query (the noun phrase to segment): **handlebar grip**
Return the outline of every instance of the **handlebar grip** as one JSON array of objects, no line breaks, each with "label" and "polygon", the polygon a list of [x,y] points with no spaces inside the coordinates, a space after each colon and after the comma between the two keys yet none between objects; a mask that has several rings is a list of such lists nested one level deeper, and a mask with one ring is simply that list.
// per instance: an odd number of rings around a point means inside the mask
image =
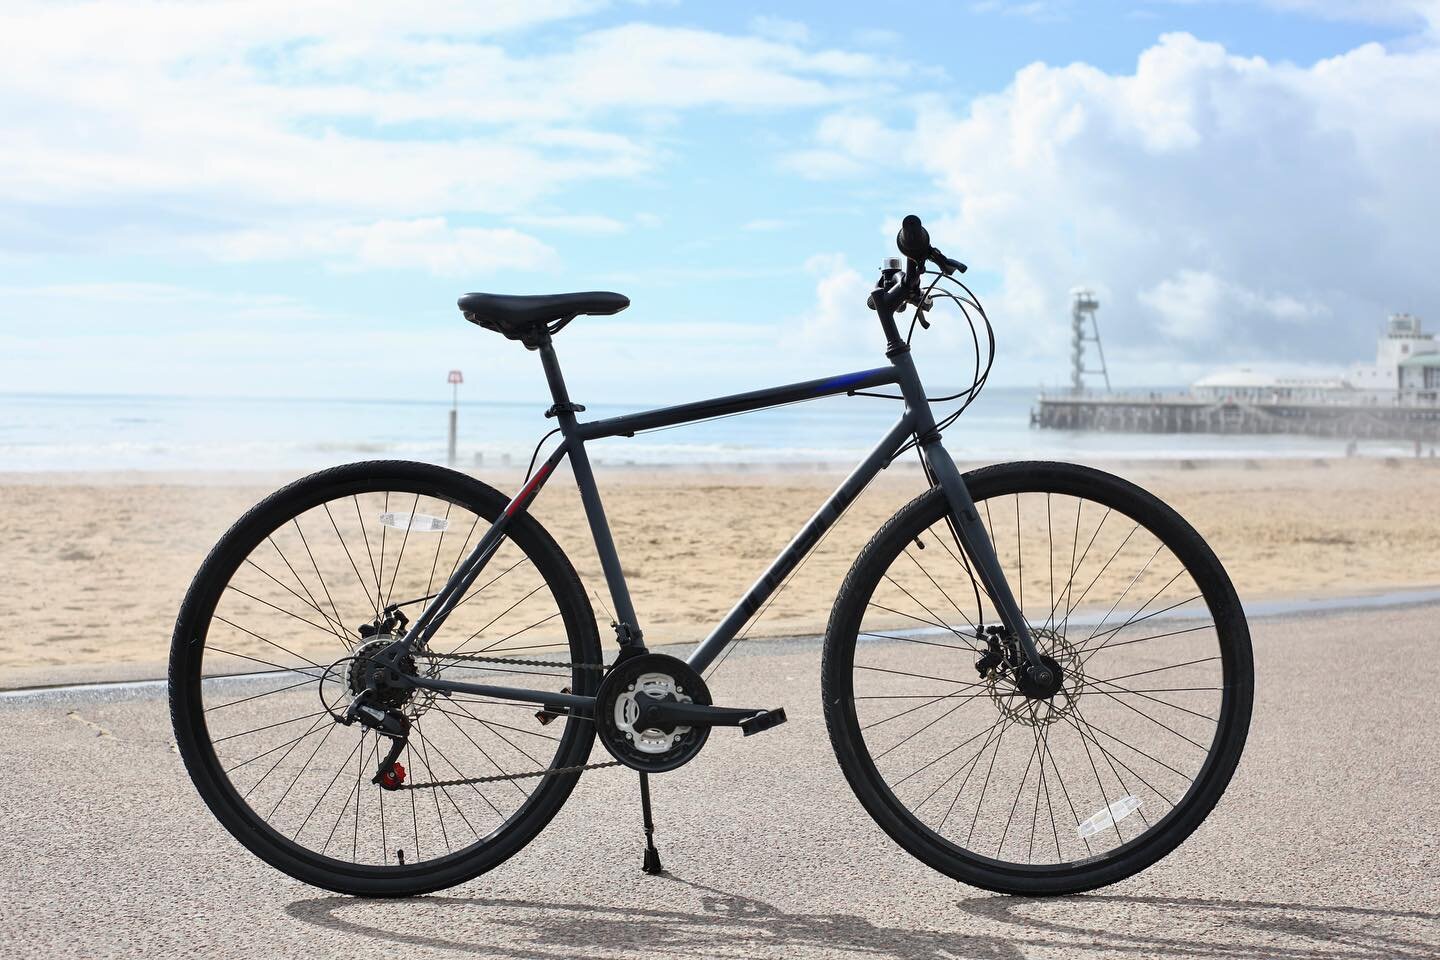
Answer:
[{"label": "handlebar grip", "polygon": [[931,247],[929,236],[919,217],[914,215],[906,215],[895,240],[899,251],[917,264],[922,264],[928,257]]}]

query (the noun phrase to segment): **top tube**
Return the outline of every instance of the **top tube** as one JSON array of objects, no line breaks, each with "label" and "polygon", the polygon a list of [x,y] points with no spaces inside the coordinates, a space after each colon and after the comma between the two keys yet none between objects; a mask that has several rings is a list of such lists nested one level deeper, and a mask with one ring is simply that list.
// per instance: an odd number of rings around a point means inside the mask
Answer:
[{"label": "top tube", "polygon": [[899,382],[900,372],[892,365],[883,367],[666,407],[577,424],[577,435],[585,441],[614,436],[632,436],[637,432],[703,420],[726,415],[768,408],[804,400],[815,399]]}]

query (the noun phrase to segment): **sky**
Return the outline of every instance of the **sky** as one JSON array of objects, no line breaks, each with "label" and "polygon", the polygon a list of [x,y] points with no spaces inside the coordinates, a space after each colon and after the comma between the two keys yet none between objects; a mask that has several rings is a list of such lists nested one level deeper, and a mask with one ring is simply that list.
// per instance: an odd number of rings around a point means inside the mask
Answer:
[{"label": "sky", "polygon": [[[546,394],[534,355],[460,318],[458,294],[618,290],[633,301],[622,315],[577,319],[556,341],[575,399],[666,403],[881,365],[883,342],[864,300],[903,214],[920,214],[945,252],[972,265],[967,277],[997,330],[996,384],[1054,386],[1067,379],[1070,289],[1093,288],[1111,376],[1120,384],[1180,384],[1219,367],[1258,362],[1319,372],[1370,358],[1386,313],[1408,310],[1440,326],[1440,0],[1043,0],[941,4],[604,2],[600,0],[379,4],[263,0],[181,4],[119,0],[77,4],[8,2],[0,20],[0,391],[448,399],[447,371],[463,369],[468,399],[539,400]],[[939,311],[915,348],[930,384],[967,381],[970,337],[960,316]]]}]

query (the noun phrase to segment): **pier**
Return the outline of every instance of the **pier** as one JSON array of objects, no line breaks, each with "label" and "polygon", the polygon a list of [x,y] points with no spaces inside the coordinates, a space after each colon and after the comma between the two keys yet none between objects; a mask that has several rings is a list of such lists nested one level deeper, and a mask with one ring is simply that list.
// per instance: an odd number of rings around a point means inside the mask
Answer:
[{"label": "pier", "polygon": [[1145,433],[1294,434],[1352,439],[1393,439],[1440,442],[1440,403],[1417,399],[1387,404],[1321,402],[1210,400],[1186,394],[1082,394],[1041,396],[1031,418],[1032,426],[1050,429]]}]

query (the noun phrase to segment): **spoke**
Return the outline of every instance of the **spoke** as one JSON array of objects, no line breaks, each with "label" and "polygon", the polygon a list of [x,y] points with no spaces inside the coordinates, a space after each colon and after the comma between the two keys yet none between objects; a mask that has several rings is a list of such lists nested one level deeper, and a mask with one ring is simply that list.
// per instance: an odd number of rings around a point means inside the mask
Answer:
[{"label": "spoke", "polygon": [[447,577],[447,581],[453,578],[458,567],[462,559],[466,558],[466,551],[480,520],[480,516],[477,513],[472,521],[472,524],[467,534],[466,538],[456,556],[455,560],[452,564],[452,569]]},{"label": "spoke", "polygon": [[[242,799],[247,799],[269,776],[295,749],[302,740],[297,739],[290,746],[266,771],[255,783],[242,794]],[[312,732],[322,721],[318,715],[307,730],[306,735]],[[320,743],[324,743],[324,737]]]},{"label": "spoke", "polygon": [[338,540],[343,549],[356,576],[366,603],[372,607],[376,620],[381,619],[379,608],[370,601],[369,588],[359,570],[344,538],[339,529],[327,502],[321,506],[325,511]]},{"label": "spoke", "polygon": [[943,720],[947,718],[966,705],[972,698],[964,698],[939,716],[933,719],[908,735],[898,742],[875,756],[873,760],[877,762],[891,752],[908,742],[916,736]]},{"label": "spoke", "polygon": [[[451,655],[459,652],[502,618],[536,593],[546,585],[542,579],[542,582],[493,618],[464,641],[449,651]],[[503,576],[510,571],[507,570],[499,576]],[[469,598],[462,598],[462,603]],[[496,582],[493,579],[490,583]],[[461,604],[457,603],[456,608]],[[497,576],[495,580],[501,578]],[[513,565],[510,569],[514,569]]]},{"label": "spoke", "polygon": [[320,570],[309,545],[298,522],[298,516],[290,521],[295,528],[324,592],[330,605],[334,620],[348,636],[348,631],[345,631],[344,625],[327,584]]},{"label": "spoke", "polygon": [[[1157,697],[1150,696],[1143,692],[1134,690],[1115,684],[1106,684],[1115,687],[1115,693],[1139,696],[1143,699],[1167,706],[1205,720],[1218,724],[1218,718],[1185,707]],[[1084,683],[1100,692],[1110,693],[1095,685],[1099,683],[1088,680]]]},{"label": "spoke", "polygon": [[890,669],[856,664],[854,668],[903,676],[920,679],[932,680],[949,683],[958,684],[961,689],[981,686],[982,684],[977,682],[973,683],[958,680],[953,678],[939,677],[909,673]]},{"label": "spoke", "polygon": [[[921,704],[906,709],[898,713],[878,721],[873,722],[861,727],[862,731],[870,729],[933,704],[956,697],[958,690],[947,694],[932,698]],[[988,692],[964,695],[958,699],[966,700],[989,695]]]},{"label": "spoke", "polygon": [[1065,618],[1062,622],[1062,633],[1065,632],[1064,627],[1068,627],[1069,619],[1074,610],[1080,605],[1091,590],[1128,543],[1139,527],[1138,523],[1132,527],[1120,544],[1075,601],[1073,605],[1067,609]]},{"label": "spoke", "polygon": [[[477,589],[472,590],[459,600],[451,609],[451,613],[462,605],[479,596],[489,587],[520,566],[531,559],[530,557],[523,555],[520,559]],[[486,564],[503,548],[504,542],[502,539],[501,544],[496,546],[487,559]]]},{"label": "spoke", "polygon": [[930,608],[893,579],[886,573],[884,577],[921,608],[932,618],[932,622],[940,625],[960,639],[965,640],[970,639],[952,626],[945,624],[938,615],[933,612]]},{"label": "spoke", "polygon": [[360,748],[364,740],[357,740],[356,745],[340,765],[335,774],[310,811],[291,837],[292,840],[298,840],[299,835],[318,809],[331,789],[348,767],[350,760]]},{"label": "spoke", "polygon": [[966,647],[915,638],[886,634],[875,633],[866,631],[860,631],[859,635],[878,639],[919,644],[939,647],[969,653],[978,653],[979,651],[972,647]]},{"label": "spoke", "polygon": [[[355,786],[347,792],[341,804],[335,820],[320,853],[325,855],[337,829],[349,806],[351,797],[355,795],[357,802],[357,824],[358,822],[358,798],[359,776]],[[364,761],[364,749],[366,732],[362,730],[356,750],[351,752],[353,757],[358,750],[358,761],[362,770]],[[340,772],[348,768],[350,758],[348,757]]]},{"label": "spoke", "polygon": [[[432,742],[429,744],[434,750],[436,755],[450,767],[460,779],[468,776],[440,749],[439,745]],[[476,795],[480,796],[483,801],[501,818],[502,822],[506,819],[504,814],[495,805],[485,793],[479,789],[478,785],[471,783],[467,784]],[[483,749],[479,751],[489,760],[488,754],[486,756]],[[491,761],[503,775],[503,769],[501,769]],[[450,723],[458,727],[451,719]],[[515,784],[514,780],[509,783]],[[472,744],[475,742],[471,739]]]},{"label": "spoke", "polygon": [[[994,734],[997,728],[1005,724],[1002,718],[984,731],[965,742],[971,742],[978,736],[985,735],[986,739],[979,749],[957,767],[955,771],[939,784],[922,800],[915,806],[912,812],[918,814],[919,809],[954,780],[962,772],[968,769],[973,773],[973,766],[978,759],[990,746],[990,735]],[[965,786],[964,780],[961,785],[950,805],[951,810]],[[949,813],[948,809],[946,817],[941,820],[940,826],[936,828],[938,833]],[[968,781],[969,773],[967,773],[965,780]]]},{"label": "spoke", "polygon": [[[342,627],[341,631],[337,631],[335,622],[331,620],[330,616],[312,597],[303,597],[293,589],[247,557],[244,562],[249,565],[293,596],[303,604],[315,610],[325,622],[325,629],[338,638],[348,651],[350,645]],[[289,568],[289,564],[281,553],[281,558]],[[302,580],[301,587],[309,593]],[[274,546],[272,539],[270,544]],[[290,568],[293,575],[294,570]]]},{"label": "spoke", "polygon": [[[1165,544],[1160,542],[1151,556],[1131,580],[1096,626],[1092,629],[1092,633],[1081,643],[1082,647],[1094,638],[1123,600],[1133,586],[1148,569],[1161,550],[1165,548]],[[1178,573],[1166,586],[1173,582],[1179,575]]]},{"label": "spoke", "polygon": [[433,559],[425,591],[426,596],[433,592],[434,577],[438,566],[438,562],[445,535],[448,531],[448,521],[453,505],[446,501],[445,524],[441,529]]},{"label": "spoke", "polygon": [[1116,681],[1171,670],[1202,663],[1220,660],[1220,656],[1213,656],[1189,661],[1164,667],[1155,668],[1110,678],[1097,678],[1095,682],[1104,683],[1112,683]]},{"label": "spoke", "polygon": [[[1069,615],[1078,603],[1072,604],[1073,588],[1075,576],[1083,565],[1094,543],[1110,514],[1111,510],[1107,508],[1081,555],[1072,565],[1069,577],[1064,589],[1066,613],[1065,620],[1056,626],[1062,626],[1061,632],[1064,633],[1063,623],[1068,620]],[[1079,522],[1081,511],[1085,502],[1083,499],[1077,499],[1076,543],[1078,544]],[[1050,615],[1052,619],[1056,611],[1052,610]]]},{"label": "spoke", "polygon": [[[1047,541],[1047,553],[1049,573],[1049,592],[1052,614],[1055,607],[1054,557],[1054,549],[1051,506],[1051,493],[1047,490],[1046,495]],[[1046,628],[1050,625],[1047,617]]]},{"label": "spoke", "polygon": [[227,584],[225,589],[235,592],[265,606],[282,613],[316,629],[334,636],[334,631],[328,628],[267,601],[257,597],[231,584]]},{"label": "spoke", "polygon": [[208,713],[232,706],[294,689],[309,684],[312,680],[306,679],[277,689],[231,701],[211,707],[205,708],[203,712]]},{"label": "spoke", "polygon": [[280,744],[246,760],[227,768],[223,771],[227,776],[237,770],[253,762],[287,747],[294,743],[304,739],[312,734],[316,731],[313,729],[293,739]]},{"label": "spoke", "polygon": [[[933,620],[927,620],[921,617],[899,611],[872,601],[867,601],[867,605],[893,614],[911,619],[949,632],[961,639],[968,639],[953,627],[937,619]],[[972,652],[980,652],[973,647]],[[886,579],[889,579],[887,574]]]},{"label": "spoke", "polygon": [[1103,643],[1089,651],[1081,660],[1082,666],[1089,661],[1090,657],[1104,649],[1186,634],[1208,629],[1214,629],[1216,625],[1212,621],[1199,626],[1170,631],[1161,634],[1112,643]]},{"label": "spoke", "polygon": [[[276,642],[270,640],[250,630],[232,622],[216,614],[214,619],[282,651],[294,657],[319,670],[325,671],[329,669],[303,656]],[[281,665],[271,664],[275,666]]]},{"label": "spoke", "polygon": [[267,821],[274,817],[280,806],[288,796],[303,774],[308,770],[321,749],[328,740],[330,736],[339,725],[333,723],[327,730],[324,737],[316,744],[315,748],[297,773],[266,816]]},{"label": "spoke", "polygon": [[[1197,594],[1163,608],[1141,616],[1132,615],[1131,619],[1097,636],[1099,638],[1112,637],[1125,628],[1136,623],[1140,623],[1158,616],[1202,598],[1202,595]],[[1092,652],[1097,651],[1107,645],[1102,643],[1099,647],[1095,647]],[[1138,613],[1145,608],[1143,606],[1135,612]],[[1147,603],[1152,602],[1156,597],[1152,597]]]},{"label": "spoke", "polygon": [[[1099,733],[1139,755],[1162,767],[1187,781],[1187,783],[1192,783],[1194,778],[1160,760],[1122,739],[1117,737],[1085,718],[1077,708],[1075,713],[1092,733]],[[1126,769],[1130,769],[1127,765]]]},{"label": "spoke", "polygon": [[[936,828],[936,833],[940,834],[968,784],[970,777],[978,767],[978,760],[991,745],[992,739],[988,735],[986,740],[979,749],[948,778],[941,786],[942,787],[949,783],[963,770],[967,770],[966,774],[950,803],[945,814]],[[1003,731],[1012,724],[1008,721],[998,721],[985,732],[996,736],[1003,735]]]},{"label": "spoke", "polygon": [[[1036,738],[1030,754],[1014,799],[1011,810],[996,849],[996,859],[1000,857],[1004,842],[1008,837],[1008,831],[1013,821],[1028,775],[1039,752],[1038,738]],[[1031,715],[1033,720],[1035,713],[1035,708],[1031,707]]]},{"label": "spoke", "polygon": [[[498,728],[520,733],[558,743],[560,738],[537,731],[523,729],[476,716],[469,711],[462,708],[463,713],[467,717],[493,729]],[[457,704],[471,702],[485,702],[479,701],[459,700],[451,697],[446,703]],[[533,760],[535,760],[527,752],[526,756]],[[438,706],[433,709],[440,709]]]},{"label": "spoke", "polygon": [[418,508],[419,493],[416,493],[410,515],[410,519],[406,525],[400,549],[397,554],[389,589],[386,594],[385,603],[387,608],[393,595],[408,539],[408,535],[414,522],[414,517]]},{"label": "spoke", "polygon": [[255,728],[211,740],[214,745],[244,736],[301,721],[328,715],[329,710],[321,710],[310,714],[294,717],[281,721],[268,724]]},{"label": "spoke", "polygon": [[1113,765],[1118,764],[1138,779],[1149,789],[1168,803],[1172,808],[1176,805],[1165,793],[1155,788],[1152,784],[1120,758],[1107,750],[1094,734],[1098,729],[1076,711],[1076,715],[1084,725],[1084,730],[1066,715],[1063,719],[1081,733],[1082,739],[1087,736],[1086,731],[1088,730],[1089,741],[1095,745],[1107,762],[1123,793],[1128,794],[1133,793]]},{"label": "spoke", "polygon": [[967,846],[971,841],[975,827],[978,823],[978,819],[993,771],[994,765],[1007,727],[1001,730],[999,736],[995,739],[994,746],[987,772],[976,807],[970,830],[967,834],[966,842]]},{"label": "spoke", "polygon": [[[461,707],[462,714],[452,714],[452,712],[440,707],[435,708],[444,715],[451,723],[455,725],[456,730],[459,730],[459,724],[455,724],[455,718],[458,717],[462,720],[473,720],[502,740],[527,760],[539,767],[549,767],[550,765],[541,760],[537,760],[523,747],[517,746],[516,742],[499,731],[491,727],[484,720]],[[526,796],[531,796],[523,790],[517,781],[512,779],[510,783],[516,784],[516,789]],[[469,734],[462,730],[461,733],[465,733],[465,738],[469,739]],[[501,765],[492,760],[490,761],[497,767]],[[480,744],[475,744],[475,748],[480,751]],[[490,754],[485,754],[485,759],[490,760]],[[480,753],[486,753],[482,749]],[[474,743],[473,739],[470,743]],[[503,769],[500,773],[504,773]]]},{"label": "spoke", "polygon": [[[1058,767],[1058,763],[1048,745],[1048,738],[1049,728],[1048,726],[1042,739],[1042,744],[1049,759],[1051,768],[1060,787],[1075,826],[1078,830],[1080,819],[1068,792],[1063,775]],[[1088,854],[1093,855],[1093,851],[1088,837],[1082,837]],[[1057,859],[1063,856],[1060,851],[1057,831],[1056,839]],[[1052,811],[1052,828],[1054,824],[1053,809]],[[1047,785],[1047,805],[1049,796],[1049,791]]]},{"label": "spoke", "polygon": [[[414,728],[420,740],[424,764],[427,774],[432,781],[441,779],[434,772],[429,760],[429,741],[424,735],[417,719]],[[443,793],[451,805],[470,829],[477,839],[481,836],[464,812],[455,801],[446,787],[439,787],[439,793]],[[447,836],[446,840],[448,852],[450,848]],[[436,800],[438,813],[439,807],[437,794]],[[442,836],[444,835],[442,818]],[[437,756],[439,751],[437,746]]]},{"label": "spoke", "polygon": [[[368,534],[358,501],[358,495],[352,495],[352,500],[355,510],[358,524],[361,530],[372,571],[375,587],[375,599],[374,606],[378,613],[381,609],[381,597],[382,591],[379,570],[369,543]],[[382,524],[382,543],[385,529]]]},{"label": "spoke", "polygon": [[1020,506],[1020,494],[1016,493],[1015,498],[1017,557],[1017,574],[1018,606],[1023,616],[1024,604],[1023,555],[1022,548]]},{"label": "spoke", "polygon": [[1132,711],[1147,719],[1188,743],[1208,754],[1209,748],[1188,737],[1161,721],[1146,713],[1128,702],[1121,700],[1112,693],[1097,686],[1092,686],[1092,688]]},{"label": "spoke", "polygon": [[975,624],[920,562],[910,552],[907,547],[903,552],[935,587],[972,629],[976,628]]},{"label": "spoke", "polygon": [[[414,843],[414,856],[417,863],[423,859],[420,842],[418,827],[418,809],[416,795],[416,790],[409,791],[412,810],[412,827]],[[409,745],[407,740],[405,751],[407,769],[415,770]],[[437,799],[437,814],[438,812],[438,796]],[[430,792],[434,794],[435,790]]]},{"label": "spoke", "polygon": [[[508,776],[508,772],[483,749],[473,737],[454,720],[457,715],[443,709],[437,708],[447,719],[458,730],[471,742],[487,761],[503,775]],[[492,732],[531,761],[539,766],[547,766],[520,748],[516,747],[513,742],[492,730]],[[529,796],[516,780],[508,780],[523,796]],[[467,712],[467,716],[473,720],[479,720]]]},{"label": "spoke", "polygon": [[987,728],[979,733],[973,735],[938,756],[927,762],[917,769],[894,783],[889,785],[892,791],[899,787],[908,780],[932,766],[941,760],[953,754],[975,740],[994,732],[996,728],[1007,723],[1003,716]]},{"label": "spoke", "polygon": [[[227,655],[277,668],[276,673],[290,672],[305,676],[317,681],[325,679],[326,673],[318,675],[311,673],[299,667],[289,667],[280,665],[267,660],[239,653],[207,644],[206,652],[213,652]],[[225,679],[236,674],[223,674],[210,679]],[[328,671],[328,669],[311,664],[322,671]]]}]

